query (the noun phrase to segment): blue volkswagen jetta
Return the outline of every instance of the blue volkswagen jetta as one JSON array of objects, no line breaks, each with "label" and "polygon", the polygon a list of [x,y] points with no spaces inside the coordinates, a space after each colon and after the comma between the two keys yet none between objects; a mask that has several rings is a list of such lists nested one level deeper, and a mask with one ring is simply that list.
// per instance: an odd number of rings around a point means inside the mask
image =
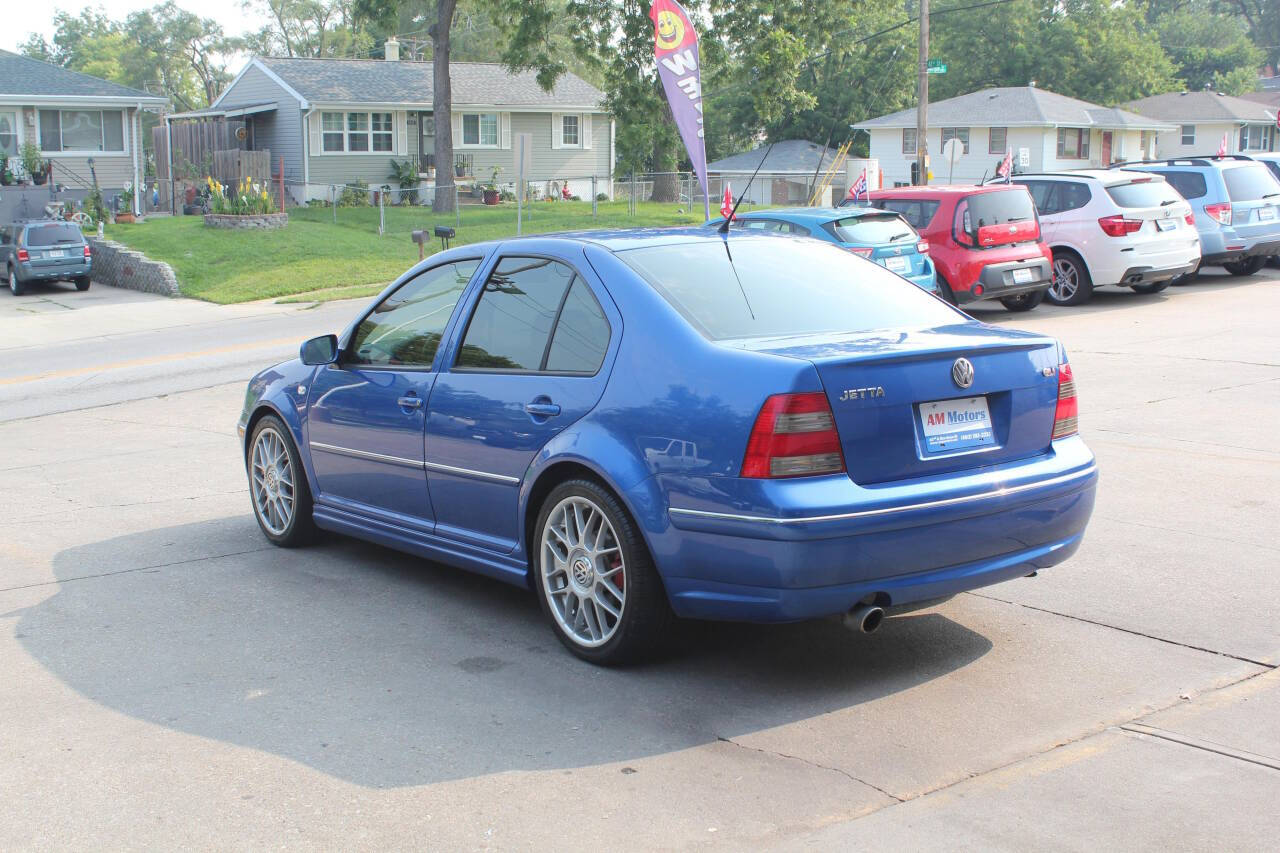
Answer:
[{"label": "blue volkswagen jetta", "polygon": [[[734,230],[774,232],[815,238],[836,244],[855,254],[868,259],[902,276],[923,289],[936,294],[938,290],[935,267],[928,253],[929,245],[902,216],[894,212],[868,206],[851,206],[839,208],[806,207],[757,210],[735,215]],[[723,217],[708,222],[708,227],[722,227]]]},{"label": "blue volkswagen jetta", "polygon": [[981,324],[892,274],[824,242],[692,228],[573,234],[511,240],[453,248],[416,265],[375,299],[344,332],[303,343],[300,356],[252,378],[239,422],[255,515],[266,537],[282,547],[303,544],[319,526],[532,588],[563,644],[588,661],[612,663],[642,656],[662,640],[673,617],[772,622],[840,614],[869,631],[890,613],[1057,564],[1076,551],[1092,509],[1097,475],[1094,458],[1077,433],[1075,387],[1066,354],[1053,338]]}]

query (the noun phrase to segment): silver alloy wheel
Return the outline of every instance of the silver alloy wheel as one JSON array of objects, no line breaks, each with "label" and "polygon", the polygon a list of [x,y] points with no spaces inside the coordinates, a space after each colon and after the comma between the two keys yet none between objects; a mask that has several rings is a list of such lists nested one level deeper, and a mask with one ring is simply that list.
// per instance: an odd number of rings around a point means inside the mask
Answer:
[{"label": "silver alloy wheel", "polygon": [[551,611],[560,629],[577,644],[586,647],[600,647],[614,635],[621,621],[626,605],[626,574],[623,554],[614,529],[602,510],[588,498],[572,495],[559,502],[549,514],[541,538],[541,582]]},{"label": "silver alloy wheel", "polygon": [[255,510],[264,527],[275,536],[282,536],[288,528],[295,509],[296,495],[294,473],[285,440],[273,427],[267,426],[259,432],[253,446],[251,458],[251,488]]},{"label": "silver alloy wheel", "polygon": [[11,267],[9,270],[9,286],[13,294],[17,296],[18,288],[15,271]]},{"label": "silver alloy wheel", "polygon": [[1073,298],[1079,288],[1078,271],[1072,262],[1062,259],[1055,259],[1053,263],[1054,269],[1053,280],[1049,290],[1052,295],[1056,300],[1065,301]]}]

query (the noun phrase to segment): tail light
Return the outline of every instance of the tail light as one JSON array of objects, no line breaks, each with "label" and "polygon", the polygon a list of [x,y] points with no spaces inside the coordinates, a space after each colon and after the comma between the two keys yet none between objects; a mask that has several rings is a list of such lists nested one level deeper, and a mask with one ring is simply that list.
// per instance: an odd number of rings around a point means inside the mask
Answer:
[{"label": "tail light", "polygon": [[1113,237],[1120,237],[1137,232],[1142,228],[1143,220],[1129,219],[1119,215],[1114,215],[1098,219],[1098,223],[1106,234]]},{"label": "tail light", "polygon": [[1190,226],[1195,226],[1195,218],[1193,212],[1189,212],[1185,217],[1186,224]]},{"label": "tail light", "polygon": [[873,252],[873,249],[869,247],[849,247],[849,251],[858,256],[866,258],[870,258]]},{"label": "tail light", "polygon": [[917,245],[917,252],[921,254],[928,254],[930,247],[929,243],[926,241],[920,241]]},{"label": "tail light", "polygon": [[84,247],[83,252],[85,258],[91,258],[91,247],[87,243]]},{"label": "tail light", "polygon": [[1218,203],[1205,205],[1205,213],[1212,219],[1222,225],[1231,225],[1232,221],[1232,209],[1230,203]]},{"label": "tail light", "polygon": [[16,257],[19,262],[24,262],[29,261],[29,252],[25,249],[17,249]]},{"label": "tail light", "polygon": [[753,426],[744,457],[741,474],[745,478],[782,478],[840,473],[845,470],[843,456],[831,409],[825,394],[821,392],[773,395],[766,400]]},{"label": "tail light", "polygon": [[1078,433],[1078,402],[1072,369],[1069,363],[1063,363],[1059,366],[1058,377],[1058,396],[1053,429],[1051,439],[1056,440]]}]

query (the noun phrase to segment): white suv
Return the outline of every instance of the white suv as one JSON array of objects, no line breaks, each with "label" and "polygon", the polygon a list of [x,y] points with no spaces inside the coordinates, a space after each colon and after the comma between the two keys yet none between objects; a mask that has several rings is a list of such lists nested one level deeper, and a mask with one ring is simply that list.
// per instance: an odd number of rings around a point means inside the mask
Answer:
[{"label": "white suv", "polygon": [[1191,205],[1161,176],[1125,169],[1069,171],[1014,175],[1013,182],[1026,186],[1037,205],[1044,242],[1052,249],[1054,280],[1045,297],[1056,305],[1077,305],[1089,301],[1094,287],[1108,285],[1125,286],[1143,294],[1164,290],[1173,278],[1196,270],[1202,253]]}]

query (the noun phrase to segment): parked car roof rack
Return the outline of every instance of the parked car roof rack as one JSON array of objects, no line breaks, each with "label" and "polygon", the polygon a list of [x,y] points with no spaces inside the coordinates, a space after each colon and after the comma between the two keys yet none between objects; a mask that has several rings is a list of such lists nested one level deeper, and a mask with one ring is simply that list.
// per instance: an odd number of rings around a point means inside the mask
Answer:
[{"label": "parked car roof rack", "polygon": [[1151,165],[1189,165],[1202,167],[1212,165],[1213,161],[1232,160],[1242,160],[1253,161],[1253,157],[1239,153],[1223,155],[1192,155],[1181,157],[1128,161],[1124,163],[1113,164],[1106,168],[1113,169],[1122,169],[1129,166],[1142,164]]}]

